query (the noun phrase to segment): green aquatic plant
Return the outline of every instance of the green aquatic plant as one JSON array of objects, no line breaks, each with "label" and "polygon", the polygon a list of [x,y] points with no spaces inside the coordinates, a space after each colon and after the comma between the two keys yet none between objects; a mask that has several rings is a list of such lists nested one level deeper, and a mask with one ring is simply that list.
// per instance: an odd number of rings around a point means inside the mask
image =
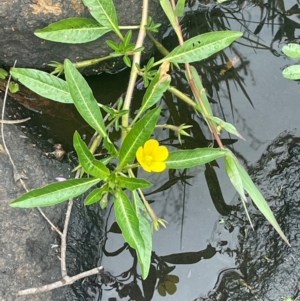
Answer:
[{"label": "green aquatic plant", "polygon": [[[289,43],[291,44],[284,45],[282,49],[283,53],[289,57],[295,59],[299,59],[300,57],[300,45],[295,43]],[[300,78],[300,64],[296,64],[285,68],[282,72],[283,76],[288,79],[295,80],[299,80]]]},{"label": "green aquatic plant", "polygon": [[[144,67],[139,64],[145,35],[147,31],[156,31],[158,27],[148,15],[148,0],[143,0],[143,10],[137,42],[133,44],[131,28],[124,35],[122,28],[118,23],[116,11],[112,0],[83,0],[94,19],[80,18],[71,18],[57,22],[35,32],[40,38],[63,43],[83,43],[99,38],[109,31],[115,32],[119,40],[106,42],[113,51],[106,56],[81,62],[72,62],[67,59],[62,63],[56,62],[50,63],[55,69],[52,74],[37,70],[21,68],[12,68],[9,73],[21,83],[40,95],[50,99],[68,104],[74,104],[79,113],[96,133],[95,137],[89,148],[78,132],[74,132],[73,143],[79,159],[80,178],[67,180],[29,191],[11,202],[11,207],[26,208],[49,206],[57,204],[80,195],[92,188],[84,201],[85,205],[99,203],[102,208],[106,207],[109,201],[113,202],[116,219],[125,240],[136,252],[143,280],[148,276],[151,261],[152,245],[152,227],[157,230],[160,225],[166,226],[166,221],[157,217],[143,193],[143,189],[150,187],[152,183],[142,177],[138,177],[136,170],[141,167],[148,172],[161,172],[173,169],[184,169],[206,164],[220,158],[225,160],[226,171],[233,185],[239,194],[247,212],[245,191],[249,194],[255,204],[273,226],[285,242],[289,244],[266,201],[234,154],[224,146],[220,138],[220,130],[226,131],[242,138],[234,126],[215,116],[213,112],[197,70],[190,64],[207,58],[227,47],[243,34],[238,31],[221,31],[202,34],[184,41],[177,17],[182,14],[184,1],[175,2],[167,0],[160,0],[161,6],[168,18],[178,38],[179,45],[157,62],[152,57]],[[158,143],[153,132],[165,128],[174,131],[181,143],[181,135],[190,135],[190,125],[159,124],[161,112],[160,100],[167,90],[192,107],[197,114],[202,116],[218,146],[200,148],[172,150]],[[91,65],[116,56],[122,56],[126,65],[132,67],[127,91],[124,98],[119,99],[116,108],[97,103],[91,89],[77,68]],[[193,97],[187,95],[171,85],[170,67],[175,68],[184,68],[186,79],[191,89]],[[132,94],[138,77],[142,79],[146,90],[140,106],[134,115],[131,109]],[[116,144],[110,138],[111,127],[122,132],[120,143]],[[98,159],[93,155],[101,142],[106,152],[106,158]],[[65,73],[65,80],[53,75]],[[104,123],[103,112],[108,115],[108,123]],[[107,168],[110,162],[114,162],[114,168]],[[170,289],[166,288],[160,290],[170,293]]]}]

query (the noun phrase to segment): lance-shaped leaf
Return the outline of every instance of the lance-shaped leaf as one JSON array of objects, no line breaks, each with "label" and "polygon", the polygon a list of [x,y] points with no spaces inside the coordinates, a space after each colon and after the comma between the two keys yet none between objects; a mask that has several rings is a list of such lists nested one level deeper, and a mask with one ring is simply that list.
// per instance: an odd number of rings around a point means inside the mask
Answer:
[{"label": "lance-shaped leaf", "polygon": [[57,42],[73,44],[89,42],[95,40],[111,30],[106,27],[102,26],[96,21],[92,19],[79,17],[72,17],[51,24],[46,27],[41,29],[38,29],[33,33],[37,36],[43,39],[52,41]]},{"label": "lance-shaped leaf", "polygon": [[91,187],[100,181],[99,179],[91,178],[83,178],[81,179],[72,179],[60,182],[50,184],[44,187],[32,190],[33,191],[28,192],[11,202],[9,206],[22,208],[43,207],[55,205],[77,196],[85,192]]},{"label": "lance-shaped leaf", "polygon": [[84,78],[76,68],[75,68],[70,60],[66,59],[64,65],[65,74],[69,90],[70,93],[76,108],[85,121],[100,134],[101,134],[104,139],[107,135],[102,115],[99,108],[96,100],[94,97],[91,89]]},{"label": "lance-shaped leaf", "polygon": [[275,217],[268,204],[264,198],[261,193],[255,185],[248,174],[240,163],[236,160],[235,159],[236,166],[238,170],[243,183],[243,186],[245,190],[249,195],[259,210],[266,218],[271,224],[285,242],[290,246],[288,240],[282,231],[278,223],[277,222]]},{"label": "lance-shaped leaf", "polygon": [[144,95],[142,102],[142,104],[139,110],[138,115],[145,111],[149,108],[156,104],[161,98],[162,97],[164,92],[168,89],[169,85],[170,85],[171,79],[170,75],[168,74],[167,73],[169,69],[169,63],[166,62],[161,65],[155,76],[148,87]]},{"label": "lance-shaped leaf", "polygon": [[106,184],[105,183],[102,187],[94,189],[86,198],[84,202],[85,205],[90,205],[97,202],[101,200],[102,196],[103,193],[108,192],[108,185]]},{"label": "lance-shaped leaf", "polygon": [[139,220],[135,211],[130,201],[127,196],[122,190],[118,190],[115,194],[114,205],[116,220],[122,232],[123,236],[125,240],[132,248],[136,250],[138,258],[139,263],[142,271],[144,269],[143,267],[145,264],[145,249],[144,240],[140,231]]},{"label": "lance-shaped leaf", "polygon": [[107,179],[110,174],[110,172],[108,168],[99,160],[95,159],[93,155],[88,148],[85,143],[81,138],[77,131],[74,133],[73,140],[73,144],[76,151],[78,155],[79,161],[84,170],[84,171],[93,176],[102,180],[103,179]]},{"label": "lance-shaped leaf", "polygon": [[163,9],[164,12],[168,18],[172,26],[172,27],[176,33],[179,38],[181,38],[182,35],[181,34],[176,16],[174,11],[169,0],[160,0],[160,4]]},{"label": "lance-shaped leaf", "polygon": [[123,168],[127,163],[135,157],[137,149],[147,141],[152,133],[154,129],[158,119],[160,112],[160,107],[157,107],[146,114],[134,125],[125,138],[121,146],[119,153],[119,168]]},{"label": "lance-shaped leaf", "polygon": [[144,179],[140,178],[124,177],[126,176],[117,175],[116,178],[118,183],[120,187],[125,188],[126,188],[132,191],[139,188],[147,188],[151,186],[152,184],[148,181]]},{"label": "lance-shaped leaf", "polygon": [[283,46],[282,49],[283,53],[288,56],[292,58],[300,58],[300,45],[296,43],[290,43],[288,44]]},{"label": "lance-shaped leaf", "polygon": [[217,124],[217,125],[221,127],[221,129],[225,129],[228,132],[244,140],[246,140],[243,137],[236,129],[231,123],[226,122],[223,120],[217,117],[213,116],[207,116],[205,117],[211,120]]},{"label": "lance-shaped leaf", "polygon": [[230,155],[225,156],[225,163],[226,171],[232,184],[236,190],[239,194],[246,213],[248,219],[252,228],[254,229],[246,204],[247,200],[245,195],[244,190],[243,182],[236,164],[239,164],[236,158],[231,152]]},{"label": "lance-shaped leaf", "polygon": [[227,47],[236,39],[242,36],[242,33],[238,31],[217,31],[207,33],[191,38],[183,43],[183,45],[178,46],[171,51],[168,55],[159,61],[154,64],[155,65],[161,64],[164,61],[168,61],[174,63],[189,63],[194,62],[205,59],[223,49]]},{"label": "lance-shaped leaf", "polygon": [[133,206],[137,216],[139,223],[139,231],[142,237],[144,244],[144,257],[140,259],[140,263],[142,274],[142,278],[145,279],[147,278],[149,271],[151,262],[152,246],[152,235],[151,226],[148,220],[152,220],[151,219],[146,209],[137,192],[138,191],[133,191]]},{"label": "lance-shaped leaf", "polygon": [[178,17],[182,17],[184,15],[185,1],[186,0],[178,0],[176,6],[175,11],[175,15]]},{"label": "lance-shaped leaf", "polygon": [[122,35],[119,30],[117,16],[114,4],[112,0],[83,0],[83,4],[87,6],[89,10],[91,15],[101,24],[105,27],[109,28],[112,30],[122,39]]},{"label": "lance-shaped leaf", "polygon": [[210,162],[218,158],[223,157],[227,153],[227,149],[209,148],[198,148],[190,150],[182,150],[170,152],[169,156],[165,162],[168,169],[181,169],[193,167],[198,165],[202,165]]},{"label": "lance-shaped leaf", "polygon": [[69,92],[67,82],[51,74],[41,71],[33,69],[17,68],[13,68],[10,70],[10,74],[21,83],[28,88],[34,92],[44,97],[58,102],[65,103],[73,103],[73,100]]},{"label": "lance-shaped leaf", "polygon": [[300,65],[293,65],[284,69],[282,72],[283,77],[287,78],[288,79],[295,80],[299,80],[300,78]]},{"label": "lance-shaped leaf", "polygon": [[186,77],[189,82],[192,81],[193,81],[197,88],[197,92],[196,94],[193,88],[193,92],[194,96],[198,101],[198,103],[202,102],[204,106],[204,108],[202,108],[201,112],[206,118],[206,115],[213,115],[212,110],[206,94],[206,92],[203,86],[202,82],[198,73],[195,67],[191,66],[189,68],[191,72],[192,77],[190,78],[189,79],[189,74],[190,73],[186,72]]}]

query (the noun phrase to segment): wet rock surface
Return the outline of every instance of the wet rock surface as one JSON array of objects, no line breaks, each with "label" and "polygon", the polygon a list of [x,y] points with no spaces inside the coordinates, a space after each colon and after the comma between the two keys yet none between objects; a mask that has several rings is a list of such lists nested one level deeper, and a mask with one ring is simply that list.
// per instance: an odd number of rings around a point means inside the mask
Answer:
[{"label": "wet rock surface", "polygon": [[[8,203],[25,192],[18,181],[15,181],[16,175],[7,155],[2,148],[3,144],[1,139],[0,144],[0,278],[0,301],[36,301],[40,300],[51,301],[85,301],[92,295],[93,281],[96,276],[76,282],[73,286],[57,289],[53,291],[37,295],[32,295],[21,297],[15,297],[19,290],[40,286],[58,281],[61,277],[60,264],[60,238],[36,209],[25,209],[11,208]],[[25,136],[23,132],[15,125],[4,124],[4,137],[9,151],[18,171],[22,176],[28,189],[36,188],[55,181],[58,176],[67,178],[71,176],[71,167],[67,160],[61,162],[54,159],[47,158],[44,152],[37,147],[35,141]],[[101,234],[102,221],[99,206],[91,207],[82,206],[82,198],[74,202],[68,233],[67,250],[67,266],[69,277],[95,267],[99,256],[98,248]],[[42,208],[46,215],[59,229],[63,228],[64,217],[66,209],[66,202],[57,206]],[[0,103],[2,107],[2,98],[0,94]]]},{"label": "wet rock surface", "polygon": [[282,296],[295,298],[299,295],[300,279],[300,224],[299,220],[300,214],[300,138],[294,137],[292,133],[284,132],[270,145],[255,166],[249,169],[250,175],[268,202],[280,226],[291,244],[291,248],[286,245],[273,228],[253,205],[249,205],[249,211],[256,231],[252,231],[243,210],[242,206],[238,206],[237,210],[233,211],[230,216],[225,218],[227,228],[239,227],[240,231],[239,236],[240,245],[236,251],[237,270],[229,270],[220,274],[220,280],[208,298],[200,298],[196,300],[225,301],[251,301],[258,300],[269,301],[282,300]]},{"label": "wet rock surface", "polygon": [[[0,62],[0,66],[12,67],[16,59],[18,67],[33,68],[51,70],[45,65],[53,61],[61,62],[66,58],[76,62],[108,55],[111,51],[104,41],[108,39],[119,42],[118,37],[113,33],[108,33],[94,41],[83,44],[69,44],[46,41],[35,36],[33,31],[47,26],[52,23],[71,17],[81,17],[92,18],[87,8],[83,5],[82,0],[30,0],[26,1],[22,0],[8,1],[5,0],[0,2],[0,35],[1,39]],[[119,25],[138,25],[140,21],[142,10],[142,2],[139,0],[120,0],[114,1],[118,17]],[[97,74],[103,71],[107,71],[114,72],[126,66],[121,58],[113,58],[95,66],[81,70],[85,75]],[[156,23],[166,23],[166,19],[158,1],[150,1],[149,10],[149,15],[153,18]],[[143,55],[144,59],[148,58],[154,49],[153,43],[147,38]],[[133,34],[132,43],[136,41],[138,31],[134,29]],[[161,31],[156,37],[160,39],[165,29],[161,27]]]},{"label": "wet rock surface", "polygon": [[[60,278],[60,263],[58,257],[58,237],[51,229],[49,225],[36,209],[19,209],[9,207],[9,201],[24,193],[19,181],[15,181],[16,173],[13,168],[6,153],[2,150],[0,153],[0,221],[1,225],[0,230],[0,301],[27,300],[33,301],[40,300],[41,296],[31,296],[16,298],[17,290],[44,285]],[[55,181],[55,177],[62,176],[67,177],[70,172],[70,166],[67,164],[47,159],[31,140],[25,137],[24,134],[14,125],[4,124],[4,135],[8,149],[19,173],[21,174],[28,189],[30,189],[44,185],[50,182]],[[43,209],[48,218],[56,225],[61,226],[65,204],[62,205]],[[51,292],[44,294],[42,300],[52,300],[51,296]],[[1,140],[1,148],[3,144]]]}]

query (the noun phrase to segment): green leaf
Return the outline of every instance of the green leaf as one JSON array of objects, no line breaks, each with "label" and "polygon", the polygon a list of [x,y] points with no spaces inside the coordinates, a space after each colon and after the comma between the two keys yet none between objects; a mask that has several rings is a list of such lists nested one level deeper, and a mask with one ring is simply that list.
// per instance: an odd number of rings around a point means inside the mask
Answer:
[{"label": "green leaf", "polygon": [[102,26],[96,21],[92,19],[79,17],[72,17],[53,23],[42,29],[38,29],[33,33],[40,38],[56,42],[67,43],[71,44],[84,43],[89,42],[95,40],[111,30],[110,29]]},{"label": "green leaf", "polygon": [[80,164],[87,173],[97,178],[102,179],[100,180],[106,179],[109,177],[110,173],[109,169],[99,160],[95,159],[93,155],[88,148],[85,143],[81,138],[77,131],[75,131],[73,138],[73,144],[76,151],[78,155]]},{"label": "green leaf", "polygon": [[87,6],[89,10],[91,15],[101,24],[105,27],[109,28],[112,30],[123,40],[122,34],[120,33],[118,25],[118,21],[116,12],[114,4],[112,0],[83,0],[83,4]]},{"label": "green leaf", "polygon": [[[122,190],[118,190],[115,194],[114,205],[116,220],[122,232],[123,236],[125,240],[132,248],[136,250],[138,258],[139,263],[143,272],[144,266],[146,248],[145,247],[143,238],[140,229],[139,220],[135,211],[130,201],[127,196]],[[145,272],[142,274],[146,274]]]},{"label": "green leaf", "polygon": [[300,45],[295,43],[290,43],[288,44],[283,46],[282,49],[283,53],[288,56],[292,58],[300,58]]},{"label": "green leaf", "polygon": [[85,121],[100,134],[101,134],[104,139],[107,135],[102,115],[99,108],[96,100],[94,97],[91,89],[84,78],[76,68],[75,68],[70,60],[66,59],[64,65],[65,74],[69,89],[70,93],[76,108]]},{"label": "green leaf", "polygon": [[219,118],[214,116],[207,116],[205,117],[213,121],[219,126],[224,129],[228,132],[244,140],[246,140],[241,135],[231,123],[226,122]]},{"label": "green leaf", "polygon": [[10,83],[9,81],[9,91],[12,93],[17,93],[19,90],[19,84],[11,81]]},{"label": "green leaf", "polygon": [[244,186],[245,191],[247,191],[249,195],[259,210],[266,218],[271,224],[285,242],[290,246],[288,240],[282,231],[274,216],[274,215],[265,199],[264,198],[261,193],[255,185],[250,177],[241,164],[236,160],[236,165],[243,183],[243,188]]},{"label": "green leaf", "polygon": [[[201,99],[204,105],[206,112],[201,112],[206,118],[206,115],[213,115],[211,107],[207,97],[206,92],[202,84],[201,78],[200,77],[195,67],[191,66],[189,67],[192,75],[192,78],[189,78],[189,75],[186,71],[186,77],[188,81],[193,80],[200,94]],[[197,94],[196,96],[193,90],[194,97],[200,101],[199,97]]]},{"label": "green leaf", "polygon": [[178,0],[177,5],[176,3],[175,14],[177,17],[182,17],[184,14],[185,0]]},{"label": "green leaf", "polygon": [[8,76],[8,72],[2,68],[0,68],[0,79],[4,79]]},{"label": "green leaf", "polygon": [[164,61],[168,61],[174,63],[189,63],[199,61],[205,59],[223,49],[229,46],[233,41],[242,36],[242,33],[238,31],[217,31],[207,33],[191,38],[183,43],[183,45],[179,45],[174,49],[165,57],[159,61],[154,64],[156,65],[160,64]]},{"label": "green leaf", "polygon": [[147,89],[144,95],[142,102],[142,104],[139,110],[138,115],[145,111],[149,108],[156,104],[162,97],[164,93],[170,85],[171,79],[170,75],[168,74],[167,73],[169,67],[168,65],[166,69],[164,63],[159,69]]},{"label": "green leaf", "polygon": [[151,262],[152,248],[152,236],[151,225],[149,222],[147,218],[151,219],[146,209],[137,192],[133,190],[133,204],[139,223],[139,231],[143,240],[144,244],[144,257],[139,259],[140,264],[142,273],[142,278],[145,279],[147,278],[149,271]]},{"label": "green leaf", "polygon": [[33,191],[28,192],[11,202],[9,206],[22,208],[43,207],[55,205],[77,196],[85,192],[91,187],[96,184],[101,180],[93,178],[84,178],[82,179],[73,179],[67,180],[62,182],[52,183],[44,187],[32,190]]},{"label": "green leaf", "polygon": [[290,66],[284,69],[282,73],[283,77],[287,78],[288,79],[295,80],[299,80],[300,78],[300,65],[292,65],[294,66]]},{"label": "green leaf", "polygon": [[84,202],[85,205],[90,205],[92,204],[100,201],[102,197],[103,193],[107,192],[108,191],[108,187],[107,184],[104,184],[102,187],[94,189],[86,198]]},{"label": "green leaf", "polygon": [[169,156],[165,162],[168,169],[181,169],[193,167],[198,165],[202,165],[210,162],[218,158],[222,157],[228,152],[226,149],[210,148],[198,148],[190,150],[182,150],[171,152]]},{"label": "green leaf", "polygon": [[69,91],[67,83],[63,80],[51,74],[41,71],[33,69],[17,68],[13,68],[10,70],[10,74],[21,83],[28,88],[34,92],[46,98],[56,101],[64,103],[73,103],[73,101]]},{"label": "green leaf", "polygon": [[157,107],[146,114],[134,125],[125,138],[121,146],[119,153],[119,164],[118,168],[120,169],[124,167],[127,163],[135,157],[137,149],[141,146],[148,140],[154,129],[158,119],[160,112],[160,107]]},{"label": "green leaf", "polygon": [[116,178],[120,187],[126,188],[132,191],[139,188],[147,188],[151,186],[152,184],[146,180],[141,178],[137,178],[127,177],[119,175],[118,174]]},{"label": "green leaf", "polygon": [[239,171],[236,165],[235,158],[233,155],[229,155],[224,157],[225,159],[225,165],[226,171],[232,184],[243,200],[246,202],[247,200],[245,195],[244,192],[243,182],[239,173]]},{"label": "green leaf", "polygon": [[160,0],[160,4],[164,11],[164,12],[168,18],[172,26],[172,27],[176,33],[179,38],[181,37],[181,34],[176,16],[174,11],[171,5],[170,0]]}]

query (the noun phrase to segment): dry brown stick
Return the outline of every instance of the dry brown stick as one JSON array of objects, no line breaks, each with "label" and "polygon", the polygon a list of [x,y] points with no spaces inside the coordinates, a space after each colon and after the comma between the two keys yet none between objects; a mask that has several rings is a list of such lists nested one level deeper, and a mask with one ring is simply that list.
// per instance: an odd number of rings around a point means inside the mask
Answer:
[{"label": "dry brown stick", "polygon": [[15,120],[0,120],[0,123],[7,124],[17,124],[25,122],[31,119],[29,116],[28,118]]},{"label": "dry brown stick", "polygon": [[22,296],[27,295],[36,294],[48,291],[71,284],[80,279],[97,274],[99,274],[103,271],[103,267],[101,266],[76,275],[72,277],[66,276],[62,279],[58,281],[48,285],[45,285],[41,287],[33,288],[22,290],[18,292],[17,296]]}]

